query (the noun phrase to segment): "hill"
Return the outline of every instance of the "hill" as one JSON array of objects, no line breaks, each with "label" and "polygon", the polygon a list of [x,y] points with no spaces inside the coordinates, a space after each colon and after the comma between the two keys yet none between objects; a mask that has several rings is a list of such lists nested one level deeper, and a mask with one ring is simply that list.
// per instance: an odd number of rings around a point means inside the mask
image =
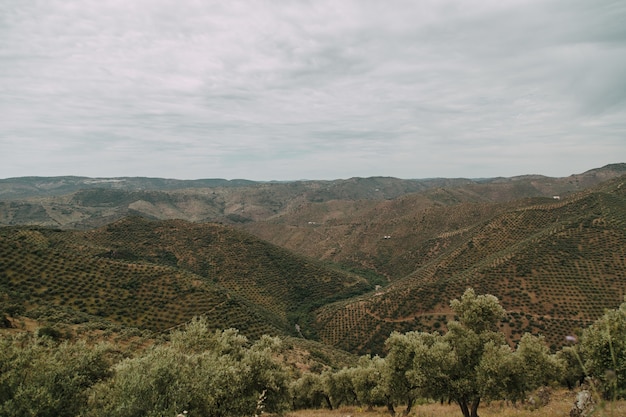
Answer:
[{"label": "hill", "polygon": [[[357,202],[359,206],[371,207],[373,203],[389,201],[417,193],[423,194],[435,190],[455,191],[458,198],[484,202],[499,202],[531,197],[564,196],[626,173],[626,164],[614,164],[563,178],[552,178],[535,175],[509,178],[475,179],[401,179],[386,177],[358,178],[328,181],[260,182],[220,179],[182,180],[147,178],[22,177],[0,180],[0,225],[34,225],[75,229],[88,229],[101,226],[130,215],[139,215],[160,220],[176,218],[196,222],[218,222],[241,225],[280,218],[284,224],[304,214],[309,214],[309,221],[315,221],[313,214],[328,203],[335,212],[343,210],[341,201],[349,207]],[[446,196],[440,192],[432,198],[446,200]]]},{"label": "hill", "polygon": [[551,178],[535,175],[510,178],[401,180],[385,177],[279,183],[215,180],[184,181],[151,179],[107,179],[94,180],[73,177],[10,179],[7,190],[21,182],[42,190],[48,180],[51,195],[19,197],[0,200],[0,224],[9,225],[0,228],[0,299],[6,311],[21,312],[42,322],[100,320],[159,331],[176,326],[196,315],[207,315],[219,328],[235,326],[253,338],[263,333],[297,336],[296,323],[306,338],[320,340],[330,346],[357,353],[378,353],[392,330],[444,330],[446,320],[451,318],[448,301],[459,297],[468,286],[497,296],[510,314],[500,325],[513,345],[524,331],[544,334],[554,348],[562,345],[564,336],[588,325],[607,308],[615,308],[625,297],[626,243],[625,164],[616,164],[564,178]]},{"label": "hill", "polygon": [[212,224],[192,224],[181,220],[154,221],[133,216],[90,231],[64,231],[46,228],[18,227],[0,228],[0,290],[4,304],[31,317],[43,319],[61,314],[71,320],[79,320],[87,314],[125,325],[161,331],[186,322],[196,315],[205,315],[219,328],[235,327],[252,337],[268,334],[298,335],[294,327],[298,323],[306,337],[316,337],[308,324],[311,311],[316,306],[361,293],[372,287],[361,277],[324,266],[315,261],[294,254],[227,226]]},{"label": "hill", "polygon": [[497,214],[526,205],[540,204],[551,201],[563,201],[568,196],[625,174],[626,164],[615,164],[581,174],[559,179],[532,175],[517,177],[470,181],[446,187],[434,186],[418,192],[405,194],[392,199],[352,199],[301,203],[270,218],[242,224],[241,227],[265,240],[307,256],[347,265],[358,270],[372,270],[391,281],[410,273],[429,259],[429,253],[415,253],[414,248],[442,234],[461,234],[473,225],[486,221]]},{"label": "hill", "polygon": [[[347,350],[360,352],[377,351],[391,331],[428,330],[443,329],[443,323],[450,318],[449,299],[458,298],[469,285],[480,293],[489,293],[498,297],[510,315],[500,324],[512,344],[526,331],[543,334],[554,347],[563,345],[565,336],[589,325],[608,308],[614,308],[623,301],[626,289],[626,177],[622,177],[561,200],[533,199],[493,207],[472,217],[457,228],[426,239],[417,239],[404,251],[403,260],[415,270],[393,281],[386,287],[357,298],[325,306],[318,311],[317,320],[319,334],[324,342]],[[421,231],[418,221],[412,233],[419,235]],[[467,214],[466,205],[457,208]],[[380,246],[388,245],[388,240],[381,240]]]}]

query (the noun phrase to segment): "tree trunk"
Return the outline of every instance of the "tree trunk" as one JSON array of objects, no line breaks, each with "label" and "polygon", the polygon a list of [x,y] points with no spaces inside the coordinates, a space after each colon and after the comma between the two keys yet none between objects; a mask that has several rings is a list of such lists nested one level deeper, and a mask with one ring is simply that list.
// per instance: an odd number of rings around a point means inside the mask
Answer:
[{"label": "tree trunk", "polygon": [[410,398],[407,398],[407,406],[402,415],[404,416],[408,416],[412,409],[413,403],[414,403],[414,399],[412,397],[408,397]]},{"label": "tree trunk", "polygon": [[464,417],[471,417],[468,405],[466,399],[458,399],[457,402],[461,410]]},{"label": "tree trunk", "polygon": [[393,417],[395,417],[396,414],[394,406],[392,402],[391,401],[387,401],[387,407],[389,414]]},{"label": "tree trunk", "polygon": [[479,417],[477,411],[479,406],[480,400],[480,398],[475,398],[477,399],[474,399],[471,405],[471,417]]},{"label": "tree trunk", "polygon": [[323,396],[326,402],[329,409],[332,410],[333,410],[333,406],[329,396],[324,394],[323,395]]}]

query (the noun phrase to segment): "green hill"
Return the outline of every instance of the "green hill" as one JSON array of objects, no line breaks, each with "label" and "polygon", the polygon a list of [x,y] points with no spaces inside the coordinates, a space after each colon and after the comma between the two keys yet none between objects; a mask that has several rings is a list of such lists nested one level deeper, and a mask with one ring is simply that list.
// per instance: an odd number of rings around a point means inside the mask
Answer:
[{"label": "green hill", "polygon": [[[254,339],[264,333],[300,337],[295,324],[306,338],[354,353],[379,352],[391,331],[442,330],[450,317],[449,300],[459,297],[468,286],[497,296],[510,314],[500,325],[513,344],[527,331],[543,334],[555,348],[563,343],[564,336],[590,324],[608,308],[618,307],[626,292],[626,213],[624,164],[616,164],[564,178],[533,176],[473,180],[459,179],[401,180],[383,177],[285,183],[253,183],[245,181],[203,180],[192,182],[152,179],[93,180],[75,177],[2,180],[8,194],[20,192],[30,198],[0,200],[0,224],[15,225],[0,227],[0,312],[35,318],[41,323],[101,321],[160,332],[179,325],[198,315],[206,315],[217,328],[235,327]],[[54,196],[32,197],[37,190],[49,189]]]},{"label": "green hill", "polygon": [[564,337],[590,324],[608,308],[614,308],[622,302],[626,293],[626,206],[626,178],[622,177],[589,191],[580,193],[563,200],[535,200],[519,202],[517,206],[497,209],[490,219],[422,241],[408,252],[415,258],[422,260],[413,272],[395,280],[387,287],[365,296],[323,307],[318,311],[317,322],[321,338],[324,342],[351,351],[378,351],[391,331],[428,330],[443,329],[443,324],[450,315],[449,300],[460,296],[467,287],[473,287],[478,292],[496,295],[510,315],[501,325],[513,344],[526,331],[543,334],[555,347],[564,343]]},{"label": "green hill", "polygon": [[134,216],[88,232],[25,227],[6,227],[0,229],[0,273],[2,277],[0,292],[6,303],[19,304],[26,314],[37,317],[57,311],[85,313],[122,324],[155,330],[164,330],[185,322],[197,315],[205,315],[219,328],[235,327],[252,337],[264,334],[296,334],[294,327],[298,322],[306,336],[316,337],[308,324],[310,311],[316,306],[363,292],[372,287],[361,277],[324,267],[315,261],[303,258],[230,227],[214,224],[194,224],[177,220],[155,222]]}]

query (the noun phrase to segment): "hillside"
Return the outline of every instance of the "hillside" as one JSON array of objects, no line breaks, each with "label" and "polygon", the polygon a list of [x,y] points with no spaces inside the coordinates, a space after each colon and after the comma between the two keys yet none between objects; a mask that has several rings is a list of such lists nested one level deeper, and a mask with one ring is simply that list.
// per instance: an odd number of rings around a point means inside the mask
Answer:
[{"label": "hillside", "polygon": [[410,195],[434,192],[435,202],[448,204],[447,198],[440,190],[455,192],[455,198],[467,201],[491,203],[517,200],[522,198],[564,196],[626,173],[626,164],[612,164],[604,167],[562,178],[553,178],[536,175],[507,178],[475,179],[402,179],[386,177],[358,178],[329,181],[259,182],[243,180],[205,179],[199,180],[181,180],[150,178],[23,177],[0,180],[0,225],[33,225],[74,229],[91,229],[131,215],[137,215],[162,220],[175,218],[196,222],[218,222],[241,225],[277,219],[284,224],[293,224],[293,220],[306,213],[310,214],[307,221],[316,221],[316,211],[328,204],[330,210],[344,210],[341,204],[370,207],[375,203],[382,203]]},{"label": "hillside", "polygon": [[321,338],[324,342],[347,350],[363,352],[378,351],[390,331],[429,330],[443,329],[443,323],[450,318],[449,299],[458,298],[469,285],[478,292],[496,295],[510,315],[500,325],[513,344],[526,331],[543,334],[553,346],[563,345],[565,336],[589,325],[608,308],[614,308],[622,302],[626,291],[626,176],[590,190],[559,200],[525,200],[514,206],[509,204],[494,209],[492,218],[482,220],[485,214],[476,217],[476,222],[419,242],[405,252],[405,261],[417,266],[412,272],[392,281],[390,285],[365,296],[323,307],[318,311],[317,322]]},{"label": "hillside", "polygon": [[363,292],[372,287],[363,278],[334,269],[330,269],[229,227],[215,224],[193,224],[179,220],[155,221],[134,217],[121,220],[101,228],[85,232],[26,227],[0,227],[0,293],[4,304],[35,318],[63,315],[71,320],[84,314],[100,317],[116,323],[161,331],[185,322],[197,315],[205,315],[219,328],[235,327],[255,338],[263,334],[297,334],[293,326],[298,323],[307,337],[315,337],[308,325],[310,311],[316,306]]},{"label": "hillside", "polygon": [[489,220],[496,214],[525,205],[541,204],[552,201],[556,195],[563,200],[569,195],[590,188],[610,179],[626,174],[626,164],[615,164],[581,174],[563,178],[551,178],[533,175],[518,177],[468,181],[462,185],[428,188],[419,192],[406,194],[393,199],[373,200],[333,200],[301,204],[268,219],[245,223],[240,226],[263,239],[304,255],[348,265],[354,268],[371,270],[392,280],[405,276],[429,260],[432,253],[416,253],[415,248],[442,234],[450,234],[462,238],[461,234],[478,223]]},{"label": "hillside", "polygon": [[[235,327],[253,338],[265,333],[299,337],[297,323],[306,339],[318,339],[330,346],[357,353],[378,353],[391,331],[442,330],[450,317],[449,300],[460,296],[468,286],[497,296],[510,314],[500,326],[514,344],[525,331],[544,334],[553,347],[561,346],[564,336],[588,325],[607,308],[616,308],[626,294],[626,237],[625,164],[615,164],[562,179],[533,175],[512,178],[403,180],[382,177],[284,183],[213,180],[184,181],[149,179],[90,180],[73,177],[3,180],[7,197],[21,180],[26,198],[0,200],[0,259],[0,308],[37,319],[41,322],[101,320],[160,332],[185,322],[195,315],[206,315],[218,328]],[[42,189],[50,187],[50,195],[32,197],[33,187]]]}]

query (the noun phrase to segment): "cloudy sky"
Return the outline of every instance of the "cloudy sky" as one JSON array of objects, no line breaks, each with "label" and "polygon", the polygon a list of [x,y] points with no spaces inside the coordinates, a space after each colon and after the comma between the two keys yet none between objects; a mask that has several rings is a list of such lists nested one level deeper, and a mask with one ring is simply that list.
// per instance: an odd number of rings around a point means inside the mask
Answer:
[{"label": "cloudy sky", "polygon": [[534,173],[562,177],[626,159],[626,2],[622,0],[247,0],[0,0],[0,178],[35,175],[136,176],[180,178],[244,178],[258,180],[328,179],[382,175],[404,178],[509,176]]}]

